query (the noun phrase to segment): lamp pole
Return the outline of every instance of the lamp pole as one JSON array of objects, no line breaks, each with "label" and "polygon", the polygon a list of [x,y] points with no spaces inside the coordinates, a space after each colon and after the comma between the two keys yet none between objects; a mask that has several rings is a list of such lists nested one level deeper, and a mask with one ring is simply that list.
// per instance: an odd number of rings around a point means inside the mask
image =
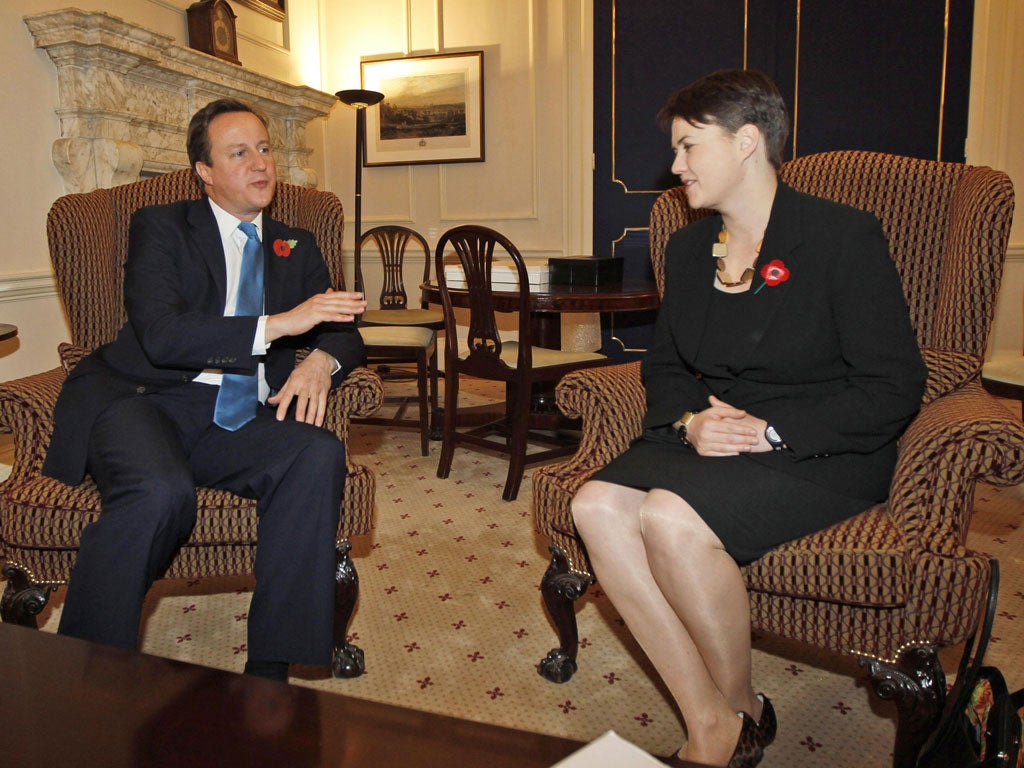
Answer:
[{"label": "lamp pole", "polygon": [[[361,233],[361,188],[362,166],[365,153],[365,110],[369,107],[377,104],[384,99],[384,94],[375,91],[360,89],[348,89],[335,93],[340,101],[356,110],[356,140],[355,163],[355,229],[354,250],[358,250],[360,246]],[[356,285],[355,289],[359,292],[363,289],[361,285]]]}]

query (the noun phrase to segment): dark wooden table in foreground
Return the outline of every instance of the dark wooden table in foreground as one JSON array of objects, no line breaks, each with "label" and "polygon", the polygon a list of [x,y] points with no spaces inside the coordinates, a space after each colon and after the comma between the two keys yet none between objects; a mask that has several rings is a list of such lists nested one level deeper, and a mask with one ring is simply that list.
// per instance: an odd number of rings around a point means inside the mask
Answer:
[{"label": "dark wooden table in foreground", "polygon": [[90,766],[147,768],[201,766],[376,768],[400,767],[433,768],[547,768],[583,746],[580,742],[483,724],[250,677],[72,639],[8,624],[0,624],[0,754],[3,764],[20,768],[51,768],[55,766]]}]

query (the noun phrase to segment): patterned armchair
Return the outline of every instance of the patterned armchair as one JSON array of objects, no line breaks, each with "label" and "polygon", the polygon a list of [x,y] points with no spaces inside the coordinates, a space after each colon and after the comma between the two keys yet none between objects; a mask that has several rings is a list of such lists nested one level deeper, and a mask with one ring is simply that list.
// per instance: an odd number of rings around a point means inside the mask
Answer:
[{"label": "patterned armchair", "polygon": [[[827,530],[778,547],[745,568],[753,628],[837,652],[856,655],[870,668],[876,693],[895,700],[899,714],[895,766],[913,766],[922,741],[938,721],[945,696],[944,675],[936,657],[937,648],[958,643],[973,633],[984,607],[991,569],[989,557],[964,547],[977,481],[1006,486],[1024,482],[1024,425],[981,388],[979,372],[993,316],[1014,206],[1013,188],[1006,174],[992,169],[849,150],[806,156],[785,164],[781,176],[795,188],[874,212],[882,223],[901,276],[916,333],[930,372],[921,411],[903,435],[889,500]],[[561,642],[540,664],[540,673],[556,683],[568,680],[576,670],[577,632],[573,603],[594,580],[571,518],[570,500],[581,484],[639,435],[646,402],[638,363],[572,373],[557,388],[557,404],[566,415],[584,419],[580,450],[567,462],[538,469],[534,475],[534,519],[537,530],[551,539],[552,560],[541,586],[545,601]],[[652,208],[650,227],[651,259],[662,291],[666,241],[672,232],[708,212],[689,210],[681,187],[664,192]]]},{"label": "patterned armchair", "polygon": [[[48,240],[58,288],[69,319],[73,343],[60,345],[62,367],[0,385],[0,424],[14,435],[14,465],[10,477],[0,487],[0,545],[7,559],[2,573],[8,579],[0,606],[2,620],[33,627],[51,592],[69,577],[83,528],[100,514],[100,498],[90,478],[74,488],[40,474],[52,430],[52,412],[66,373],[90,350],[113,338],[125,320],[122,286],[130,216],[138,207],[201,196],[190,169],[139,182],[62,197],[55,202],[48,216]],[[256,540],[255,502],[221,491],[203,488],[198,494],[198,519],[192,534],[164,575],[169,578],[191,578],[252,573]],[[348,473],[338,532],[334,675],[354,678],[363,671],[362,650],[346,642],[347,627],[357,600],[358,578],[350,558],[348,536],[369,533],[375,493],[374,474],[347,455]],[[280,183],[269,214],[288,224],[311,230],[316,236],[336,287],[342,287],[342,241],[344,221],[340,200],[331,193]],[[380,378],[365,368],[356,369],[330,396],[327,424],[347,445],[349,417],[368,415],[378,408],[384,396]]]}]

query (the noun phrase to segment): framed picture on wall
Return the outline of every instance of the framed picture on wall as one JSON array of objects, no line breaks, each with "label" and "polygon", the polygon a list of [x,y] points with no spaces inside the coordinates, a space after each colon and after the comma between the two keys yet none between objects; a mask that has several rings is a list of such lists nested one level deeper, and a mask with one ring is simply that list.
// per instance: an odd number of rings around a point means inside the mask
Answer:
[{"label": "framed picture on wall", "polygon": [[384,93],[384,99],[377,107],[366,110],[366,166],[467,162],[484,161],[483,82],[483,51],[363,61],[361,65],[362,88]]},{"label": "framed picture on wall", "polygon": [[285,0],[234,0],[241,4],[279,21],[283,21],[285,17]]}]

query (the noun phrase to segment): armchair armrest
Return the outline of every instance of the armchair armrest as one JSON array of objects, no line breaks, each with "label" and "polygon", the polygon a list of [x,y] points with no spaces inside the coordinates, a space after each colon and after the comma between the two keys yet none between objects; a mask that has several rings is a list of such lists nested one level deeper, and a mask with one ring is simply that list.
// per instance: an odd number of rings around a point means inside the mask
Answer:
[{"label": "armchair armrest", "polygon": [[342,441],[347,443],[349,425],[351,417],[362,417],[371,415],[381,406],[384,396],[383,384],[379,376],[368,368],[360,367],[350,372],[339,386],[331,392],[328,401],[325,426],[337,434]]},{"label": "armchair armrest", "polygon": [[66,377],[64,370],[58,367],[47,371],[22,378],[0,383],[0,427],[12,433],[14,438],[14,463],[9,481],[39,474],[53,430],[53,411],[62,385]]},{"label": "armchair armrest", "polygon": [[910,540],[919,539],[920,548],[957,556],[964,556],[967,530],[974,507],[974,493],[978,480],[997,486],[1009,486],[1024,482],[1024,424],[981,387],[979,380],[975,380],[923,406],[900,440],[899,455],[890,490],[889,511]]},{"label": "armchair armrest", "polygon": [[593,368],[575,371],[563,377],[556,389],[556,402],[559,408],[568,418],[582,418],[582,433],[578,450],[568,461],[558,467],[562,475],[590,474],[604,466],[626,449],[631,442],[641,434],[646,405],[645,391],[640,374],[640,362]]}]

